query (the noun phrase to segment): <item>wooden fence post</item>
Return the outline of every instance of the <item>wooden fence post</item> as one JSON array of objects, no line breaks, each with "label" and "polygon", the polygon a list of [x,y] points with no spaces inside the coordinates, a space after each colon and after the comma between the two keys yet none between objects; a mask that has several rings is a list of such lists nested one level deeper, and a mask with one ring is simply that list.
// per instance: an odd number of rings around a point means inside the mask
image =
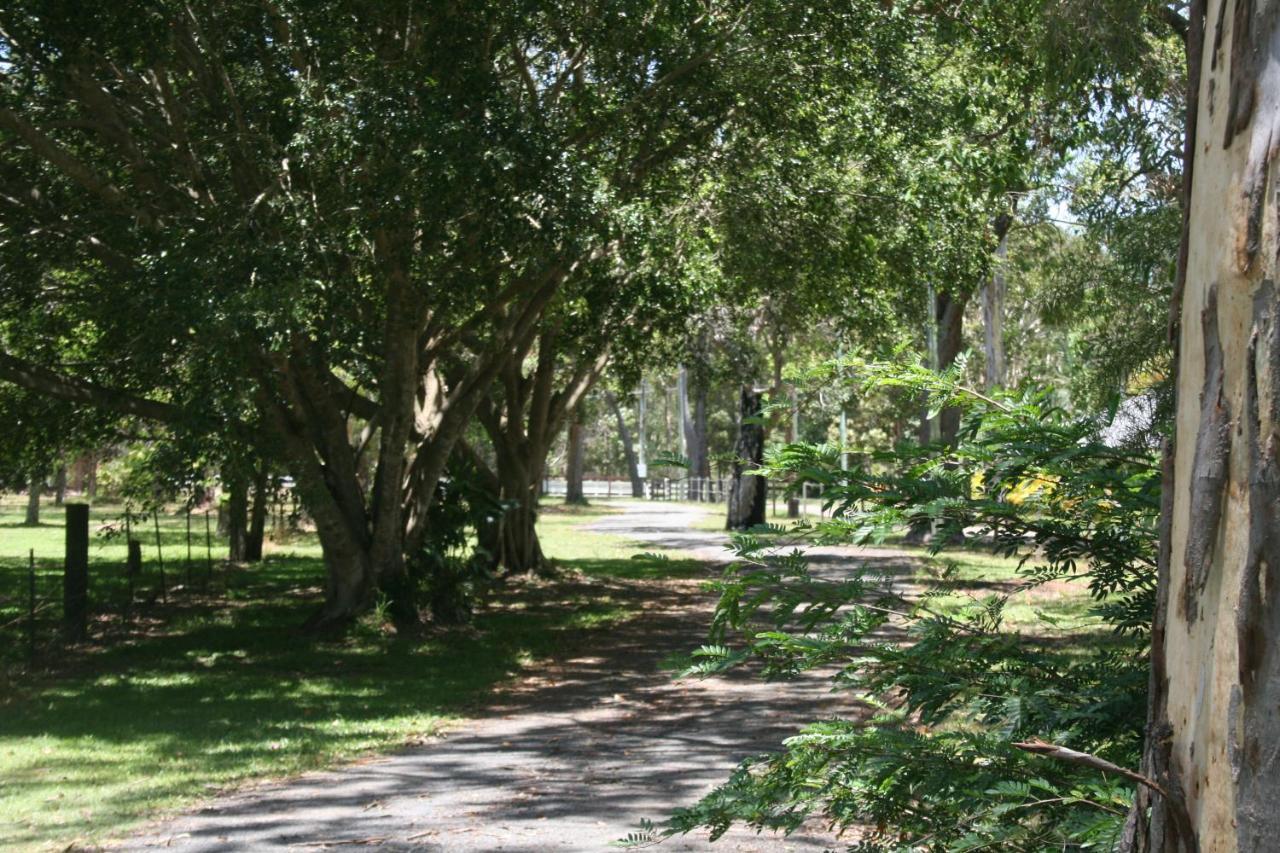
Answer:
[{"label": "wooden fence post", "polygon": [[161,510],[158,506],[154,511],[153,518],[157,551],[157,557],[159,568],[160,590],[161,601],[167,603],[167,587],[165,570],[164,566],[159,523],[159,515]]},{"label": "wooden fence post", "polygon": [[211,533],[210,516],[207,507],[204,515],[205,519],[206,535],[206,555],[207,569],[205,583],[206,589],[212,578],[213,570],[213,566],[211,542]]},{"label": "wooden fence post", "polygon": [[28,622],[27,627],[28,655],[29,667],[34,667],[36,652],[36,584],[34,551],[32,548],[29,552],[28,592]]},{"label": "wooden fence post", "polygon": [[66,505],[64,584],[64,629],[69,641],[82,641],[87,636],[88,589],[89,505],[80,503]]},{"label": "wooden fence post", "polygon": [[130,620],[134,598],[136,580],[141,571],[142,559],[141,545],[140,541],[130,538],[127,543],[127,557],[126,564],[127,586],[126,621]]}]

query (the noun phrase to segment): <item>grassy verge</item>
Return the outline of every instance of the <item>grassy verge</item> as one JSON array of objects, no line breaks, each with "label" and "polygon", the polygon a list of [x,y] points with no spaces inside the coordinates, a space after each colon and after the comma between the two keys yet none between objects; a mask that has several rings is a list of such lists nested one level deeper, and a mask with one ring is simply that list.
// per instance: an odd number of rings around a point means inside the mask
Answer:
[{"label": "grassy verge", "polygon": [[[472,626],[408,639],[394,637],[372,618],[339,642],[302,641],[296,628],[319,600],[322,571],[315,542],[306,536],[272,548],[261,565],[225,570],[219,564],[206,591],[198,563],[190,588],[174,590],[185,582],[185,517],[161,518],[161,537],[170,585],[166,600],[143,603],[158,581],[158,568],[151,553],[129,625],[118,614],[124,593],[124,542],[96,537],[90,553],[94,601],[100,603],[90,642],[73,648],[43,641],[34,671],[10,658],[0,710],[0,850],[62,848],[118,835],[143,818],[189,805],[215,790],[247,779],[282,776],[337,763],[429,736],[473,707],[521,668],[580,642],[583,632],[632,617],[641,600],[619,594],[616,578],[654,577],[696,571],[691,561],[633,561],[634,547],[623,538],[582,531],[579,527],[609,510],[595,507],[571,512],[549,509],[541,523],[544,550],[566,570],[566,581],[513,583],[494,597]],[[63,532],[56,512],[46,511],[48,525],[21,529],[17,506],[0,506],[0,618],[23,612],[27,552],[36,550],[39,591],[50,598],[59,590]],[[41,633],[55,631],[57,615],[51,607]],[[114,516],[113,508],[94,508],[95,523]],[[5,633],[6,646],[21,637]]]},{"label": "grassy verge", "polygon": [[[1055,638],[1106,630],[1100,619],[1092,613],[1094,602],[1081,581],[1059,580],[1044,584],[1032,584],[1019,570],[1019,560],[993,554],[978,542],[951,548],[933,556],[926,547],[906,544],[896,536],[884,545],[912,557],[920,567],[918,579],[940,594],[930,604],[931,609],[953,616],[972,608],[984,607],[992,597],[1008,597],[1003,611],[1006,624],[1011,628],[1049,638]],[[722,505],[675,502],[675,505],[705,508],[707,512],[692,523],[693,528],[723,531],[724,509]],[[797,522],[786,516],[785,501],[768,504],[766,514],[768,523],[785,528]],[[816,513],[817,501],[811,498],[807,507]],[[808,521],[817,522],[817,517],[810,514]],[[767,541],[771,534],[758,534]]]},{"label": "grassy verge", "polygon": [[[592,520],[622,511],[617,507],[602,502],[583,507],[548,501],[540,507],[539,534],[544,552],[562,567],[595,578],[631,579],[695,578],[708,576],[705,564],[674,551],[664,554],[661,560],[647,555],[655,549],[650,545],[619,535],[585,529]],[[694,522],[694,527],[705,521],[705,516]]]}]

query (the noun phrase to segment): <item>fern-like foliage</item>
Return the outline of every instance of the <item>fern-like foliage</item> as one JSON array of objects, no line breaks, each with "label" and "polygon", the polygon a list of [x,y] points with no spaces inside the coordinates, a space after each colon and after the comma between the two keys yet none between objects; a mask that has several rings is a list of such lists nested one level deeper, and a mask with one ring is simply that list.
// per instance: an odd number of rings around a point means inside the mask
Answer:
[{"label": "fern-like foliage", "polygon": [[[1047,393],[989,397],[962,388],[957,370],[943,375],[881,363],[859,365],[869,384],[902,386],[964,412],[962,432],[955,445],[909,446],[865,458],[857,470],[841,471],[836,448],[793,444],[771,454],[764,465],[770,475],[822,483],[831,518],[785,535],[741,535],[735,541],[737,561],[721,578],[712,642],[697,653],[685,674],[708,675],[751,659],[762,664],[765,678],[788,678],[820,667],[837,689],[856,691],[875,711],[866,719],[816,721],[785,742],[780,752],[747,761],[714,793],[672,817],[659,831],[668,835],[706,826],[716,836],[735,823],[786,832],[817,815],[850,833],[852,850],[1109,849],[1116,843],[1132,794],[1131,782],[1027,754],[1012,745],[1036,736],[1128,767],[1138,764],[1144,722],[1149,621],[1154,592],[1160,478],[1150,452],[1109,447],[1097,439],[1097,424],[1070,420],[1049,405]],[[934,555],[963,541],[1020,559],[1020,589],[943,609],[939,596],[954,590],[949,567],[905,583],[860,569],[836,578],[811,571],[803,547],[807,542],[872,543],[925,520],[934,526]],[[1068,637],[1008,628],[1003,613],[1010,598],[1051,581],[1074,581],[1088,588],[1100,629]]]}]

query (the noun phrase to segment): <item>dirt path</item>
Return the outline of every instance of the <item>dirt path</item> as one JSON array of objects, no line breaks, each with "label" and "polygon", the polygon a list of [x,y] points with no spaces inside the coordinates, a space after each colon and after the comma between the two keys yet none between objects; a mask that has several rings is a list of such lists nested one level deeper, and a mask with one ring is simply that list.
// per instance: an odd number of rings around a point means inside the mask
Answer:
[{"label": "dirt path", "polygon": [[[835,713],[855,715],[861,711],[848,697],[831,696],[821,678],[771,686],[744,676],[675,683],[659,664],[672,653],[688,651],[704,640],[712,602],[696,581],[643,583],[644,613],[604,636],[600,648],[542,669],[503,692],[488,712],[428,746],[278,785],[260,787],[217,800],[203,810],[162,824],[125,845],[125,849],[174,848],[191,851],[317,849],[367,845],[390,850],[453,851],[600,851],[636,828],[644,817],[659,822],[676,807],[690,804],[724,778],[740,759],[775,747],[802,722]],[[628,536],[650,548],[688,550],[709,561],[724,560],[724,535],[689,529],[700,510],[666,504],[627,503],[624,513],[591,522],[590,529]],[[668,839],[659,851],[820,851],[843,846],[820,831],[783,839],[736,830],[712,846],[704,835]]]}]

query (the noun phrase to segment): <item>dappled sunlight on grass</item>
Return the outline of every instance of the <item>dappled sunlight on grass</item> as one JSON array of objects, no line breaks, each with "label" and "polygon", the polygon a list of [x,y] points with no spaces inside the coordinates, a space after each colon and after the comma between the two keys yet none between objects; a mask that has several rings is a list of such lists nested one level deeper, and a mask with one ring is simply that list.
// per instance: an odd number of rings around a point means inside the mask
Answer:
[{"label": "dappled sunlight on grass", "polygon": [[544,553],[563,569],[580,572],[591,577],[640,580],[649,579],[706,577],[708,573],[705,563],[671,552],[667,559],[658,559],[650,555],[654,547],[618,535],[586,529],[592,520],[621,511],[617,506],[594,504],[586,506],[568,506],[547,502],[541,507],[538,527],[539,537]]},{"label": "dappled sunlight on grass", "polygon": [[1060,579],[1038,584],[1019,570],[1019,560],[994,554],[976,543],[950,549],[930,558],[926,549],[901,545],[894,546],[904,551],[918,551],[923,561],[920,575],[938,595],[930,600],[930,608],[945,615],[958,616],[985,605],[993,598],[1005,598],[1002,612],[1004,624],[1010,629],[1045,638],[1057,638],[1084,633],[1103,633],[1110,631],[1093,611],[1095,604],[1082,578]]},{"label": "dappled sunlight on grass", "polygon": [[[271,554],[263,563],[217,570],[210,592],[171,592],[167,604],[138,605],[131,629],[119,621],[94,623],[98,633],[83,647],[42,649],[39,671],[11,684],[0,706],[0,849],[14,849],[96,842],[159,812],[175,809],[243,779],[290,775],[422,739],[484,701],[496,684],[579,641],[581,634],[631,617],[639,606],[598,582],[515,581],[497,593],[471,626],[399,639],[379,625],[364,623],[341,641],[319,642],[302,636],[297,628],[318,602],[324,573],[313,542],[290,543],[300,555]],[[60,526],[24,529],[17,543],[0,530],[0,572],[10,587],[26,579],[20,549],[36,547],[46,587],[56,591],[61,558]],[[588,544],[599,534],[567,531],[566,537],[578,542],[567,567],[602,576],[633,565],[618,543]],[[124,591],[107,584],[113,570],[122,571],[124,547],[99,543],[90,558],[98,602]],[[590,511],[547,516],[578,524],[591,519]]]}]

